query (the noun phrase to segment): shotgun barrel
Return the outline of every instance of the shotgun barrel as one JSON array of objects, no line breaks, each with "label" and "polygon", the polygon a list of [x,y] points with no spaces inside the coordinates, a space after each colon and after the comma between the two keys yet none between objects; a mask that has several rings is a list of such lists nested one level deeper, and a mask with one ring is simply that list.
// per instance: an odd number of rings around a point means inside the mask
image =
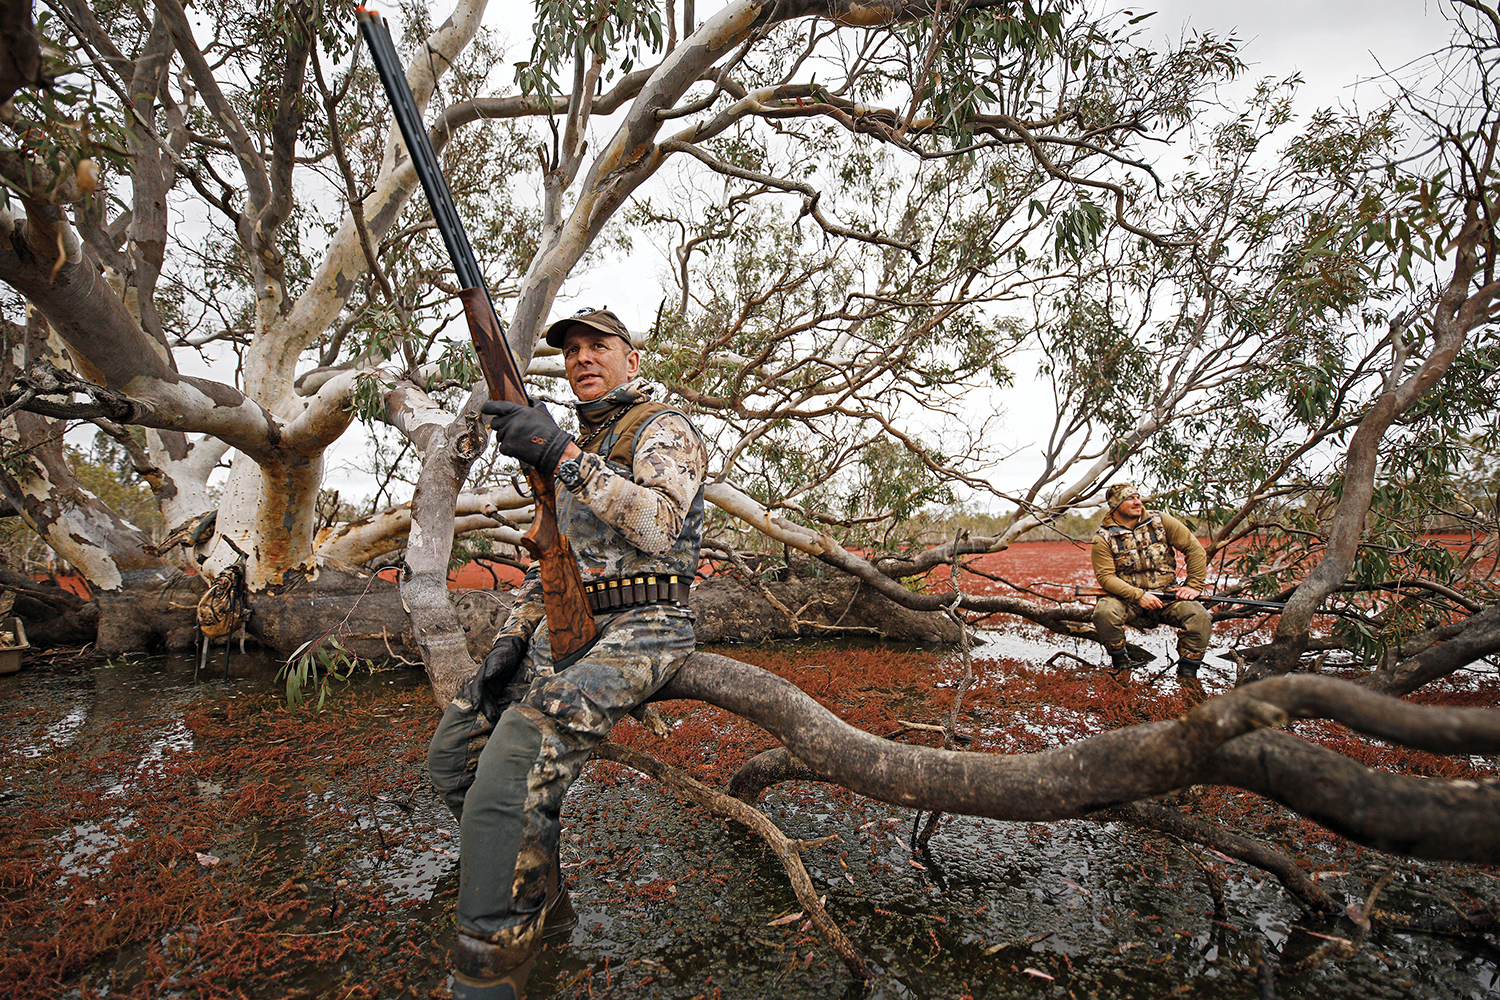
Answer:
[{"label": "shotgun barrel", "polygon": [[[362,34],[454,268],[469,329],[491,398],[530,405],[520,372],[496,312],[471,245],[436,156],[383,17],[362,6],[356,12]],[[534,498],[535,515],[521,542],[538,564],[554,663],[560,663],[587,646],[597,636],[597,628],[588,606],[578,565],[566,537],[558,529],[553,470],[525,469]]]}]

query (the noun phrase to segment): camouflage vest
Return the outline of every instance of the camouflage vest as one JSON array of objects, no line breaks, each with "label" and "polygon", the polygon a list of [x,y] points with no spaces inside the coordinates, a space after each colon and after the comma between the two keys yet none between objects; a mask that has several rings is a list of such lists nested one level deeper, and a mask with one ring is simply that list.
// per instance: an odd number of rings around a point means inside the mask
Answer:
[{"label": "camouflage vest", "polygon": [[[675,574],[691,582],[697,569],[704,522],[704,498],[701,483],[687,513],[681,531],[669,552],[654,556],[635,547],[612,525],[603,520],[569,490],[559,488],[557,510],[560,529],[572,544],[584,582],[644,574]],[[584,449],[602,456],[611,470],[633,481],[633,459],[638,438],[648,421],[662,413],[671,412],[687,419],[680,411],[646,397],[638,397],[616,423]],[[605,420],[592,423],[594,428],[619,412],[618,408],[601,415]],[[582,435],[586,438],[590,425],[584,424]]]},{"label": "camouflage vest", "polygon": [[1133,529],[1118,524],[1102,525],[1098,533],[1106,541],[1114,559],[1116,574],[1130,585],[1148,590],[1167,586],[1176,581],[1176,563],[1173,551],[1168,543],[1159,512],[1148,511]]}]

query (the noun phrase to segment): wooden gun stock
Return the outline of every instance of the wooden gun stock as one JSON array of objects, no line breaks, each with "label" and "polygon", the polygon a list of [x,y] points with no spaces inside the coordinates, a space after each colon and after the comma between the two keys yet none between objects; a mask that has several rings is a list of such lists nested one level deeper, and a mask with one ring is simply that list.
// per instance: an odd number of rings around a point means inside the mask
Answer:
[{"label": "wooden gun stock", "polygon": [[1089,587],[1081,585],[1075,585],[1074,588],[1075,597],[1099,597],[1110,596],[1109,592],[1102,587]]},{"label": "wooden gun stock", "polygon": [[[559,663],[594,640],[597,631],[571,545],[559,529],[556,514],[556,490],[552,473],[528,468],[525,475],[533,494],[534,514],[531,525],[520,541],[537,562],[548,624],[553,662]],[[492,397],[529,406],[508,342],[486,295],[481,288],[466,288],[459,292],[481,368]]]},{"label": "wooden gun stock", "polygon": [[[462,287],[459,292],[474,345],[491,397],[530,406],[523,380],[489,296],[472,249],[386,27],[379,15],[362,7],[356,11],[361,32],[392,107],[393,113]],[[535,515],[521,542],[537,562],[549,629],[552,658],[556,664],[584,649],[597,635],[575,556],[558,526],[552,470],[530,470],[525,473],[533,493]]]}]

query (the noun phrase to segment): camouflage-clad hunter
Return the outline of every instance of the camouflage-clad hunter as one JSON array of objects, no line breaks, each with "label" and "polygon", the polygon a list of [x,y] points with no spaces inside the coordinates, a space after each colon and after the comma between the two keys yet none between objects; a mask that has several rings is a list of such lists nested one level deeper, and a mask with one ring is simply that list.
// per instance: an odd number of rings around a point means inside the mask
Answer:
[{"label": "camouflage-clad hunter", "polygon": [[[1166,622],[1178,631],[1177,677],[1182,685],[1202,693],[1197,674],[1210,641],[1210,614],[1196,599],[1202,593],[1207,573],[1207,556],[1200,542],[1180,520],[1165,512],[1146,509],[1139,493],[1130,483],[1115,483],[1106,490],[1108,512],[1096,534],[1091,549],[1092,568],[1099,583],[1111,596],[1099,598],[1092,618],[1097,636],[1109,652],[1112,669],[1120,676],[1128,676],[1129,667],[1124,626],[1152,629]],[[1185,582],[1177,584],[1176,551],[1184,553]],[[1164,601],[1154,592],[1166,592],[1177,599]]]},{"label": "camouflage-clad hunter", "polygon": [[544,938],[569,933],[577,920],[558,872],[559,813],[564,795],[597,744],[619,720],[668,681],[695,647],[687,601],[701,546],[706,452],[688,417],[650,398],[650,387],[636,377],[640,359],[626,328],[611,311],[586,311],[550,325],[545,340],[563,351],[568,381],[578,399],[579,438],[560,430],[544,408],[494,401],[484,404],[502,451],[540,469],[556,469],[559,526],[573,546],[599,631],[597,641],[566,663],[552,663],[537,568],[527,573],[510,616],[482,667],[452,700],[431,742],[427,764],[434,784],[461,823],[461,847],[453,996],[462,1000],[516,1000]]}]

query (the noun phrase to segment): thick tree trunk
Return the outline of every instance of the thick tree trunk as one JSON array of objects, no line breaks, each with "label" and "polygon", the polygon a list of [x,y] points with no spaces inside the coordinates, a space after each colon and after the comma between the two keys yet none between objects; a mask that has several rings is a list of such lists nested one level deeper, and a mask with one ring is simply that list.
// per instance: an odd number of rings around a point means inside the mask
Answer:
[{"label": "thick tree trunk", "polygon": [[[399,659],[415,663],[419,654],[402,601],[394,582],[369,575],[324,568],[315,579],[302,581],[277,594],[251,594],[245,628],[247,648],[256,647],[275,659],[284,659],[333,638],[353,655],[375,661]],[[195,609],[207,585],[203,577],[175,574],[160,585],[103,595],[91,606],[97,608],[97,632],[86,637],[104,655],[141,654],[152,655],[193,650],[199,642]],[[34,630],[28,619],[27,630],[33,646],[44,647],[45,627]]]},{"label": "thick tree trunk", "polygon": [[154,585],[99,594],[96,598],[98,621],[95,650],[104,656],[145,655],[192,651],[197,641],[196,610],[199,598],[206,588],[203,578],[173,571]]},{"label": "thick tree trunk", "polygon": [[62,434],[65,425],[27,412],[16,412],[0,426],[0,446],[17,457],[0,474],[0,493],[49,547],[79,571],[99,591],[121,591],[129,587],[159,584],[176,572],[165,561],[151,553],[149,537],[113,511],[79,483],[64,458]]},{"label": "thick tree trunk", "polygon": [[[359,219],[352,216],[337,233],[305,293],[289,304],[278,234],[292,208],[291,172],[297,157],[310,39],[294,38],[286,44],[278,84],[267,95],[274,118],[266,136],[252,136],[193,38],[194,28],[179,2],[159,4],[148,38],[129,57],[117,53],[89,9],[74,10],[78,26],[126,82],[136,109],[131,122],[134,203],[128,238],[100,231],[100,220],[84,206],[73,212],[118,275],[112,285],[93,250],[85,248],[57,205],[82,203],[85,197],[71,177],[39,177],[33,158],[0,149],[0,173],[26,189],[26,217],[0,211],[9,238],[0,242],[0,279],[24,294],[57,331],[83,375],[129,403],[129,421],[161,431],[152,443],[153,480],[172,528],[204,514],[206,477],[225,448],[237,449],[235,474],[216,526],[249,553],[247,574],[253,589],[282,585],[292,570],[314,575],[313,536],[323,450],[347,428],[353,373],[345,373],[310,399],[295,396],[294,377],[306,348],[333,325],[367,263],[361,242],[379,239],[391,228],[415,185],[415,175],[394,136]],[[154,299],[168,237],[165,192],[179,164],[171,151],[187,139],[180,107],[157,95],[175,64],[196,86],[198,98],[219,123],[240,169],[243,201],[233,199],[218,207],[238,214],[237,227],[255,298],[255,325],[240,377],[246,389],[177,374],[163,342]],[[426,42],[427,58],[414,60],[409,79],[424,106],[437,81],[478,32],[485,0],[465,0]],[[76,523],[84,545],[125,560],[143,547]],[[238,557],[227,545],[205,546],[206,569],[212,573]],[[201,433],[217,440],[210,448],[196,448],[185,434]],[[106,571],[98,581],[110,589],[121,573]]]}]

